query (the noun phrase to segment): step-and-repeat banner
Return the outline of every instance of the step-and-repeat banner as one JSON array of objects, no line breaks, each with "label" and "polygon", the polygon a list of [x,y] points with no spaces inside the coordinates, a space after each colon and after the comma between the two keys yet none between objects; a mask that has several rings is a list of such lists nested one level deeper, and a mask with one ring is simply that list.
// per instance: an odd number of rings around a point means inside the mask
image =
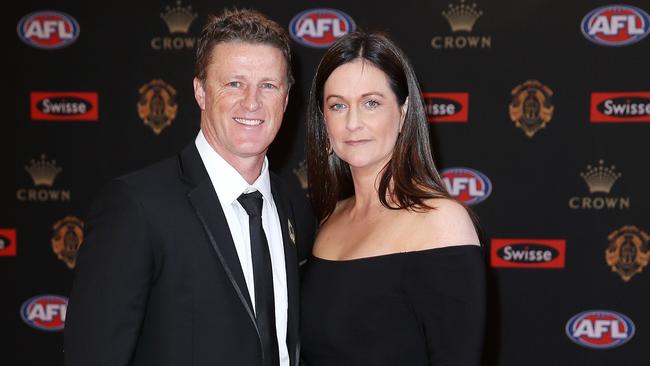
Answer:
[{"label": "step-and-repeat banner", "polygon": [[[307,92],[316,66],[326,47],[339,37],[355,29],[387,31],[411,58],[421,83],[429,120],[436,162],[451,193],[469,204],[478,214],[485,232],[486,262],[489,267],[490,305],[485,357],[485,365],[650,365],[650,243],[650,36],[650,2],[638,0],[625,2],[589,1],[386,0],[309,2],[256,0],[235,5],[257,8],[287,28],[293,39],[296,80],[282,130],[270,152],[271,166],[305,199],[304,121]],[[235,4],[229,1],[181,0],[94,2],[68,1],[22,1],[14,4],[12,16],[4,19],[15,26],[4,74],[18,81],[10,93],[14,119],[4,120],[2,138],[5,175],[16,179],[2,179],[0,222],[0,272],[7,286],[0,305],[2,332],[0,363],[16,365],[61,365],[66,308],[78,248],[84,244],[84,214],[98,189],[109,179],[175,154],[197,135],[200,114],[192,93],[193,51],[200,28],[210,14]]]}]

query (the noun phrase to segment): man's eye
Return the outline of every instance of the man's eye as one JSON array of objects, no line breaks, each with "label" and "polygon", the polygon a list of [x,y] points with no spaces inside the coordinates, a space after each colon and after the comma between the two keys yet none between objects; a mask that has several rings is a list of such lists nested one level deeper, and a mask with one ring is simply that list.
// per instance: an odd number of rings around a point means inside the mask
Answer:
[{"label": "man's eye", "polygon": [[262,88],[267,89],[277,89],[277,86],[271,83],[263,83],[262,86]]},{"label": "man's eye", "polygon": [[226,84],[230,87],[232,87],[236,88],[241,87],[242,83],[238,81],[233,81]]}]

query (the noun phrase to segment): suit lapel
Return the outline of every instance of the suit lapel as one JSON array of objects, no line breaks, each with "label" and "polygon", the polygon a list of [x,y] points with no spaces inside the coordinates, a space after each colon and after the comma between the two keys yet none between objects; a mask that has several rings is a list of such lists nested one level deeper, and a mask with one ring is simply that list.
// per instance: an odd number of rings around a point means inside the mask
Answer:
[{"label": "suit lapel", "polygon": [[227,222],[216,193],[193,142],[180,154],[180,162],[184,179],[193,187],[188,194],[188,198],[198,217],[205,231],[210,243],[243,305],[246,309],[251,321],[255,328],[259,338],[259,331],[256,323],[251,301],[241,266]]},{"label": "suit lapel", "polygon": [[292,211],[284,196],[280,192],[279,184],[272,175],[272,183],[271,188],[275,204],[277,209],[282,233],[287,281],[288,310],[287,339],[287,345],[290,357],[291,365],[297,365],[298,333],[299,299],[298,294],[298,269],[294,227],[295,223]]}]

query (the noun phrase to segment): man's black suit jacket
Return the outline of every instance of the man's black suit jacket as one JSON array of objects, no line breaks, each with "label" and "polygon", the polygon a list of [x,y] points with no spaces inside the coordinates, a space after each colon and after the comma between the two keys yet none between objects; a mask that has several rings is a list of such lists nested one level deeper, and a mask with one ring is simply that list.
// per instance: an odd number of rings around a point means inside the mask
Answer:
[{"label": "man's black suit jacket", "polygon": [[[193,142],[176,157],[115,180],[108,184],[89,212],[87,220],[87,235],[79,250],[74,282],[69,302],[64,337],[65,365],[70,366],[111,366],[134,365],[176,366],[261,365],[261,345],[248,292],[231,234],[213,186]],[[272,190],[280,221],[284,243],[288,294],[288,318],[287,343],[292,365],[297,365],[299,351],[298,328],[298,262],[306,257],[311,249],[314,226],[301,227],[295,221],[293,204],[276,177],[271,175]]]}]

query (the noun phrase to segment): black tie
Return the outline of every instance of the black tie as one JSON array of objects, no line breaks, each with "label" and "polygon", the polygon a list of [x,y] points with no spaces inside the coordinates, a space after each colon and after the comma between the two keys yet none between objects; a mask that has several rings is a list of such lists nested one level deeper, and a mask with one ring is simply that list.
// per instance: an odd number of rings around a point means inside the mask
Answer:
[{"label": "black tie", "polygon": [[268,366],[279,366],[279,355],[275,319],[275,308],[274,299],[272,265],[267,240],[262,227],[262,194],[258,191],[240,195],[238,200],[249,216],[249,229],[254,279],[256,319],[262,342],[263,350],[263,365]]}]

